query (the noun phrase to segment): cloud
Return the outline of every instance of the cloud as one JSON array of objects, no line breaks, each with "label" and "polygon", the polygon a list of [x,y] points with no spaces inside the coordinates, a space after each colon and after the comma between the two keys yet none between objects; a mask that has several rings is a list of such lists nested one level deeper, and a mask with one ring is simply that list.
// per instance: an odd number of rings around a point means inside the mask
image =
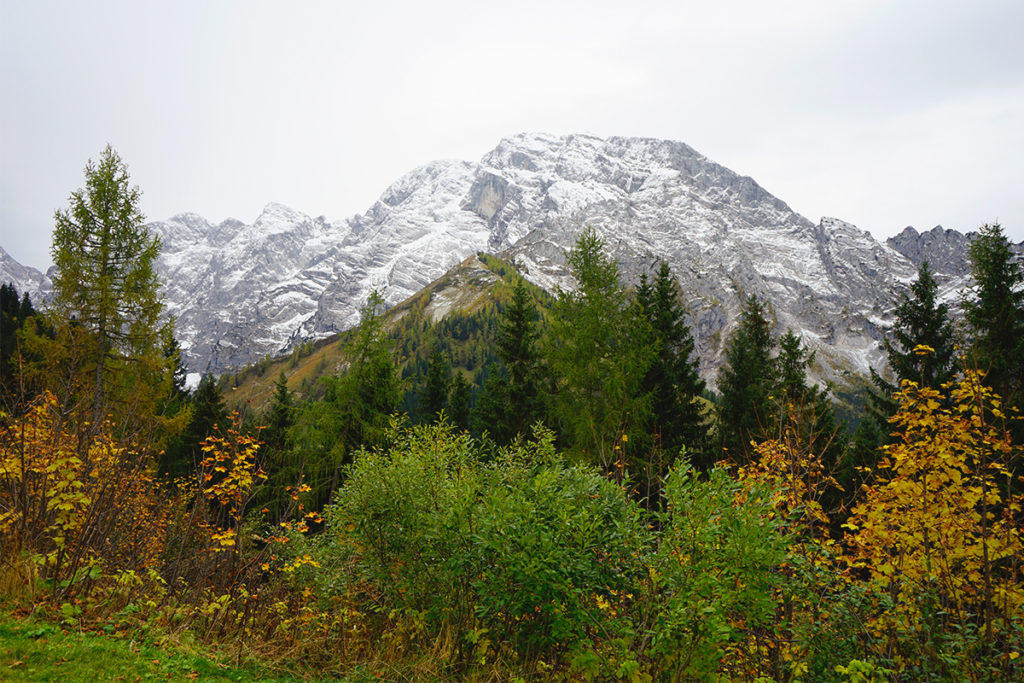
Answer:
[{"label": "cloud", "polygon": [[77,2],[5,3],[0,11],[0,83],[7,104],[0,109],[0,216],[3,246],[24,263],[45,266],[53,212],[81,182],[84,163],[112,142],[144,191],[143,208],[152,219],[192,210],[216,221],[232,216],[251,221],[269,200],[335,219],[364,210],[399,175],[434,158],[477,159],[507,135],[526,130],[662,137],[685,141],[715,160],[753,178],[809,218],[835,214],[884,236],[910,223],[925,229],[936,223],[966,229],[999,217],[1014,239],[1024,239],[1024,203],[1015,187],[1021,178],[1024,47],[1014,34],[1024,22],[1024,4],[1017,2],[646,2],[528,2],[492,5],[467,2],[301,3],[180,1],[175,3]]}]

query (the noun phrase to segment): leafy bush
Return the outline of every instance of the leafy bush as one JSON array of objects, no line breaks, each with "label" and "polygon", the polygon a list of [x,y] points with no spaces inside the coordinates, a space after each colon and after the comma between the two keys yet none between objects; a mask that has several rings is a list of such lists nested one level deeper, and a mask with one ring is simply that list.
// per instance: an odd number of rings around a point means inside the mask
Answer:
[{"label": "leafy bush", "polygon": [[706,677],[720,669],[721,661],[749,629],[768,623],[775,608],[774,592],[783,579],[778,569],[786,558],[787,542],[780,519],[773,514],[774,491],[765,485],[739,483],[723,469],[712,469],[707,480],[699,480],[689,465],[684,464],[671,471],[665,486],[667,509],[658,546],[650,562],[651,592],[646,620],[651,641],[650,654],[659,669],[690,677]]},{"label": "leafy bush", "polygon": [[[460,643],[480,646],[486,633],[487,647],[501,646],[521,657],[548,655],[569,647],[592,631],[608,628],[609,619],[599,605],[629,589],[640,569],[639,559],[646,537],[640,511],[623,490],[589,467],[568,467],[555,456],[552,434],[540,431],[536,443],[514,445],[489,464],[477,457],[474,440],[443,423],[393,431],[394,446],[386,452],[360,453],[335,503],[325,511],[329,529],[319,548],[324,566],[333,564],[331,554],[355,552],[356,575],[351,580],[372,582],[390,609],[418,615],[434,634],[450,628]],[[321,587],[336,591],[341,587],[325,576]]]}]

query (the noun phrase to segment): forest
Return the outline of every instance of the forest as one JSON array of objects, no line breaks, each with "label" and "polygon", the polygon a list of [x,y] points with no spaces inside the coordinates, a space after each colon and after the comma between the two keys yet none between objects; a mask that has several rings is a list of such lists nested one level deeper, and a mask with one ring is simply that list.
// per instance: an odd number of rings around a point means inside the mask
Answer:
[{"label": "forest", "polygon": [[[748,295],[713,389],[701,379],[686,307],[668,263],[636,282],[625,282],[600,237],[585,229],[566,257],[575,287],[545,294],[500,258],[479,256],[498,281],[486,304],[433,321],[415,300],[402,318],[388,318],[379,294],[367,298],[360,326],[341,337],[341,367],[311,362],[324,348],[311,343],[228,377],[206,376],[189,391],[172,320],[165,315],[155,265],[161,243],[147,231],[126,166],[109,146],[55,217],[53,296],[45,305],[3,284],[0,302],[0,604],[12,615],[44,619],[56,628],[198,651],[256,665],[271,678],[320,680],[809,681],[1023,680],[1024,574],[1022,569],[1024,269],[999,225],[983,226],[969,248],[974,286],[962,293],[962,318],[941,301],[927,262],[897,304],[894,326],[884,344],[890,368],[871,373],[856,401],[840,408],[832,387],[808,379],[815,357],[792,330],[776,334],[770,301]],[[232,402],[231,393],[246,377],[275,375],[274,393],[265,402]],[[313,371],[288,376],[304,358]]]}]

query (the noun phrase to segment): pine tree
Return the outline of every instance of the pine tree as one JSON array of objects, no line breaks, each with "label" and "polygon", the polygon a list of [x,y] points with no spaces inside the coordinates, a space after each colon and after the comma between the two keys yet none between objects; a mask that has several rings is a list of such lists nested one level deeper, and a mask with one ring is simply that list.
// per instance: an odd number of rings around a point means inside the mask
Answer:
[{"label": "pine tree", "polygon": [[964,305],[967,320],[973,334],[973,361],[986,373],[985,381],[1010,402],[1016,403],[1024,380],[1024,283],[1024,272],[1000,226],[996,224],[983,226],[969,248],[969,252],[974,283],[973,295]]},{"label": "pine tree", "polygon": [[659,436],[660,445],[667,455],[666,466],[685,447],[691,461],[703,468],[710,465],[707,438],[707,430],[698,398],[706,388],[699,374],[699,360],[694,353],[695,346],[690,328],[686,325],[677,285],[666,262],[662,262],[653,285],[648,282],[646,274],[642,274],[636,297],[639,310],[652,329],[655,354],[643,382],[643,391],[651,395],[651,407],[652,433]]},{"label": "pine tree", "polygon": [[91,421],[95,428],[112,411],[119,419],[155,413],[153,406],[165,393],[161,386],[169,377],[161,350],[162,328],[160,319],[163,307],[155,267],[161,241],[147,230],[139,205],[141,193],[137,186],[131,186],[127,168],[109,144],[96,164],[89,160],[85,170],[85,187],[71,193],[68,210],[57,210],[51,251],[56,270],[53,280],[53,304],[67,326],[67,337],[77,348],[77,370],[91,395]]},{"label": "pine tree", "polygon": [[747,461],[752,453],[751,441],[762,439],[771,421],[771,393],[776,384],[776,366],[771,355],[775,345],[767,315],[767,306],[765,302],[751,294],[744,302],[741,322],[728,341],[725,353],[725,361],[719,372],[718,383],[720,398],[718,406],[718,428],[722,448],[730,458]]}]

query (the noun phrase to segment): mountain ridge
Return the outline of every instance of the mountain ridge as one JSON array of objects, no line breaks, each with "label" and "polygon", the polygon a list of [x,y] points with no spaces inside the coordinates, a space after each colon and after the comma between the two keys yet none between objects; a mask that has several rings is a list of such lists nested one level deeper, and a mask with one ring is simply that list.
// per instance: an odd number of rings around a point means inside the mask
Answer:
[{"label": "mountain ridge", "polygon": [[[884,364],[878,342],[890,322],[896,294],[906,289],[923,255],[942,254],[933,265],[945,295],[966,285],[966,236],[952,231],[906,232],[882,242],[843,220],[826,218],[815,225],[751,179],[716,163],[684,143],[659,139],[523,133],[505,138],[477,162],[450,160],[426,163],[397,178],[364,213],[338,220],[311,216],[270,201],[251,225],[231,218],[216,224],[188,211],[147,225],[165,242],[159,265],[168,307],[191,370],[223,372],[268,355],[282,354],[299,341],[321,338],[356,325],[360,307],[372,289],[381,290],[389,306],[406,299],[476,252],[492,252],[518,265],[530,280],[550,290],[571,285],[563,258],[584,226],[594,227],[619,262],[627,285],[667,259],[680,283],[695,333],[705,378],[713,378],[744,295],[757,294],[771,301],[778,329],[793,327],[819,355],[818,378],[831,378]],[[0,258],[0,276],[45,297],[45,277],[13,276]]]}]

